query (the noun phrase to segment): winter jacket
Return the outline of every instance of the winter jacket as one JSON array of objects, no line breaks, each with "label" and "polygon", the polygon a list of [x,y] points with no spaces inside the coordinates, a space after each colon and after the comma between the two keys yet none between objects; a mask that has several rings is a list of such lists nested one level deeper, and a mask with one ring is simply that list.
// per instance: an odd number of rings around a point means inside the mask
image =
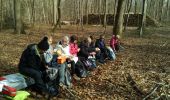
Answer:
[{"label": "winter jacket", "polygon": [[89,56],[91,52],[95,52],[95,47],[94,47],[83,42],[81,42],[79,46],[80,50],[78,54],[78,56],[83,57],[87,59]]},{"label": "winter jacket", "polygon": [[104,41],[100,39],[97,39],[95,45],[95,47],[98,47],[101,51],[105,51],[106,46]]},{"label": "winter jacket", "polygon": [[69,49],[71,50],[69,50],[71,55],[77,56],[78,50],[78,45],[74,43],[70,43],[69,45]]},{"label": "winter jacket", "polygon": [[41,56],[40,54],[37,47],[37,44],[31,44],[27,46],[27,47],[23,52],[21,56],[19,64],[19,68],[29,67],[37,70],[44,70],[45,68],[45,62],[43,54]]},{"label": "winter jacket", "polygon": [[70,56],[70,50],[69,52],[70,48],[69,50],[69,45],[64,46],[61,44],[61,40],[60,42],[58,42],[54,50],[55,51],[61,50],[59,51],[61,51],[61,55],[64,56]]},{"label": "winter jacket", "polygon": [[115,35],[113,35],[110,41],[110,46],[114,51],[115,49],[115,47],[118,42],[118,41],[115,37]]}]

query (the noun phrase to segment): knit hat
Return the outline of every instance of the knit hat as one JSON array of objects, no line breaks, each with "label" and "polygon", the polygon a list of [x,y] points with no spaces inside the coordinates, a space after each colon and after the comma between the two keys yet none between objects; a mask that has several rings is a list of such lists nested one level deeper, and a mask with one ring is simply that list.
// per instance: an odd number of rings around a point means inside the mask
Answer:
[{"label": "knit hat", "polygon": [[48,37],[44,37],[38,44],[38,48],[44,51],[47,51],[49,48]]}]

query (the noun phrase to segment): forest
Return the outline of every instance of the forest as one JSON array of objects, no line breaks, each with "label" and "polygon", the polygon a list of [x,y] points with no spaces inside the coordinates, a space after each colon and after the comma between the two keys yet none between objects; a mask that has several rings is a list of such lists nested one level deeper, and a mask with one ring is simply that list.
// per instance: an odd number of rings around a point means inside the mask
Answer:
[{"label": "forest", "polygon": [[[22,53],[26,49],[29,44],[38,43],[44,36],[51,35],[53,38],[53,46],[65,36],[69,36],[76,35],[79,43],[87,37],[93,36],[96,41],[101,35],[105,36],[105,42],[108,47],[113,35],[120,36],[121,43],[124,48],[124,51],[115,52],[116,58],[114,61],[107,60],[104,64],[97,64],[97,68],[95,70],[91,71],[89,76],[85,78],[81,78],[80,81],[72,80],[73,87],[70,89],[60,89],[59,95],[49,99],[56,100],[80,100],[78,99],[87,100],[170,100],[170,0],[0,0],[0,75],[3,76],[11,74],[18,73],[18,67]],[[25,89],[31,94],[26,100],[46,100],[47,98],[33,91]],[[4,96],[0,94],[0,99],[6,100]]]}]

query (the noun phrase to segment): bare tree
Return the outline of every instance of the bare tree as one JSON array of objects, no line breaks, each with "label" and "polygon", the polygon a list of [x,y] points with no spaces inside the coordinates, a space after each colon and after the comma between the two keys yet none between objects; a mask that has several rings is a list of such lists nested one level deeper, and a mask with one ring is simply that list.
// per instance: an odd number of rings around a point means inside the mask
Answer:
[{"label": "bare tree", "polygon": [[113,26],[115,23],[116,16],[117,6],[117,1],[119,0],[115,0],[114,9],[114,21]]},{"label": "bare tree", "polygon": [[53,24],[55,25],[56,24],[57,14],[57,1],[55,0],[53,0]]},{"label": "bare tree", "polygon": [[118,35],[122,35],[123,22],[124,22],[123,18],[125,6],[125,0],[119,0],[118,3],[116,16],[115,23],[113,30],[113,34]]},{"label": "bare tree", "polygon": [[107,20],[107,0],[104,0],[104,19],[103,26],[106,30]]},{"label": "bare tree", "polygon": [[141,23],[139,27],[140,31],[140,38],[143,34],[143,29],[145,25],[146,21],[146,16],[147,4],[147,0],[143,0],[142,14],[142,16]]},{"label": "bare tree", "polygon": [[86,26],[88,23],[88,0],[86,0],[86,7],[85,5],[86,9],[85,7],[86,13]]},{"label": "bare tree", "polygon": [[0,7],[1,11],[1,18],[0,21],[1,19],[0,24],[1,24],[0,27],[0,32],[2,30],[3,26],[3,0],[1,0],[1,4],[0,2],[1,6],[1,9]]},{"label": "bare tree", "polygon": [[54,32],[57,28],[58,25],[60,29],[61,27],[61,5],[60,7],[61,3],[61,0],[58,0],[57,4],[58,12],[58,17],[57,22],[54,27],[53,30]]},{"label": "bare tree", "polygon": [[[130,0],[130,2],[128,2],[128,8],[127,6],[128,12],[127,10],[127,15],[125,23],[124,31],[126,31],[126,28],[128,23],[129,17],[129,13],[131,9],[132,5],[132,0]],[[129,1],[129,0],[128,0],[128,1]]]},{"label": "bare tree", "polygon": [[14,13],[15,19],[15,26],[14,30],[15,28],[15,33],[22,34],[20,33],[25,33],[22,21],[21,14],[21,1],[19,0],[14,0],[14,11],[15,15]]}]

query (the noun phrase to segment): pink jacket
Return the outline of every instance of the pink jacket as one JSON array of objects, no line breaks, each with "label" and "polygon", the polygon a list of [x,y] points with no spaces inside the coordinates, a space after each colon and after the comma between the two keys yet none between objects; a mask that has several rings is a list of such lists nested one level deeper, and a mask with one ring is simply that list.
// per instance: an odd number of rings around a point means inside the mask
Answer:
[{"label": "pink jacket", "polygon": [[114,51],[115,49],[115,45],[116,45],[118,41],[115,37],[115,35],[113,35],[110,41],[110,46]]},{"label": "pink jacket", "polygon": [[70,54],[73,55],[77,56],[78,50],[78,45],[74,43],[70,43],[69,46],[70,50]]}]

